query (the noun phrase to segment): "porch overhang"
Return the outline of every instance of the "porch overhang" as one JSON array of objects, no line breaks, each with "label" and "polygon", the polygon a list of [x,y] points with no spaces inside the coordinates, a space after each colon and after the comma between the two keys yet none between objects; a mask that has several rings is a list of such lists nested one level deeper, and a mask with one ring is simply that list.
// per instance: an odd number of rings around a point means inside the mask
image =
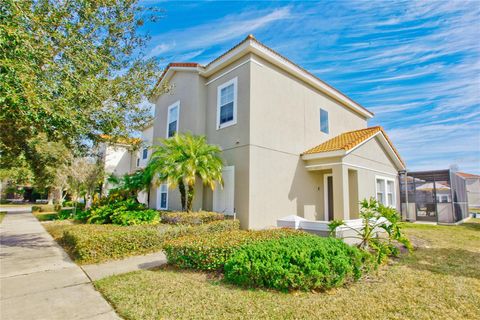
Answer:
[{"label": "porch overhang", "polygon": [[[309,170],[322,170],[317,168],[319,168],[328,166],[334,164],[344,164],[349,165],[344,160],[345,157],[365,144],[372,139],[376,139],[380,144],[395,165],[397,170],[401,171],[406,169],[406,165],[401,158],[388,137],[381,127],[374,127],[345,133],[333,138],[326,142],[307,151],[300,156],[306,163],[306,168]],[[332,160],[327,164],[325,163],[315,164],[316,160],[322,161],[326,159]],[[361,131],[366,132],[358,136]]]}]

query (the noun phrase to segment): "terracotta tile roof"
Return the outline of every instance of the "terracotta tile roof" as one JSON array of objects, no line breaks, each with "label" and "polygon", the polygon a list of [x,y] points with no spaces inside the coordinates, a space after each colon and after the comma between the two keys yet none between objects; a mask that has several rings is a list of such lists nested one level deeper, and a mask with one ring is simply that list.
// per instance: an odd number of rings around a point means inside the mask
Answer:
[{"label": "terracotta tile roof", "polygon": [[471,174],[467,173],[460,172],[456,172],[456,174],[464,178],[469,179],[476,179],[480,178],[480,175]]},{"label": "terracotta tile roof", "polygon": [[343,133],[327,141],[304,152],[302,155],[313,154],[325,152],[335,151],[342,150],[348,151],[370,138],[379,132],[382,132],[387,141],[403,165],[405,164],[398,152],[389,138],[381,126],[375,126],[367,128]]}]

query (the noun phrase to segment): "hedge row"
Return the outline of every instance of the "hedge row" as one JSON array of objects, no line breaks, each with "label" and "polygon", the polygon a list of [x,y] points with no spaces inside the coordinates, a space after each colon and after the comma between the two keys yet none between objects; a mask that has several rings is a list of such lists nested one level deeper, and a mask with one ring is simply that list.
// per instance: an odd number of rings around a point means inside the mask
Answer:
[{"label": "hedge row", "polygon": [[224,220],[225,216],[222,214],[214,212],[201,211],[197,212],[176,212],[162,211],[160,214],[162,223],[178,225],[197,225],[209,223],[215,221]]},{"label": "hedge row", "polygon": [[206,234],[230,230],[237,230],[240,223],[236,220],[229,220],[227,221],[221,221],[199,226],[179,226],[159,225],[155,226],[151,225],[131,226],[101,225],[89,225],[81,224],[65,227],[60,243],[66,248],[74,260],[82,264],[103,262],[104,261],[118,259],[133,255],[138,255],[161,250],[165,241],[190,234]]},{"label": "hedge row", "polygon": [[182,237],[165,243],[164,248],[169,263],[180,268],[186,268],[204,270],[218,270],[222,269],[225,263],[237,249],[247,244],[258,241],[295,236],[304,234],[304,232],[287,229],[272,229],[274,230],[250,231],[245,231],[241,230],[216,233],[205,236],[200,236],[194,235]]},{"label": "hedge row", "polygon": [[324,238],[307,234],[301,236],[277,239],[249,244],[239,249],[227,260],[224,268],[226,280],[235,284],[248,287],[260,287],[271,288],[283,291],[294,290],[322,290],[339,286],[349,281],[357,280],[362,274],[368,255],[357,248],[349,246],[339,239],[329,238]]}]

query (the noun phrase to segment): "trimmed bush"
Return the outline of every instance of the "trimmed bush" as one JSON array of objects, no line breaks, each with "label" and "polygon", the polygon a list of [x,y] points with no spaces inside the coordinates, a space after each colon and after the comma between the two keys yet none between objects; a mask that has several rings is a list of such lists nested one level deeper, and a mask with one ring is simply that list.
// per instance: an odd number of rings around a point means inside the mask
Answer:
[{"label": "trimmed bush", "polygon": [[207,234],[199,236],[195,235],[187,236],[167,242],[164,246],[164,250],[166,254],[169,263],[180,268],[186,268],[204,270],[218,270],[222,269],[224,264],[237,249],[249,243],[272,239],[296,236],[305,234],[302,232],[289,229],[276,229],[272,230],[252,231],[243,231],[241,230]]},{"label": "trimmed bush", "polygon": [[215,221],[224,220],[225,216],[222,214],[214,212],[201,211],[197,212],[172,212],[163,211],[161,214],[162,223],[172,224],[177,225],[198,225],[208,223]]},{"label": "trimmed bush", "polygon": [[226,263],[224,268],[226,280],[235,284],[248,287],[260,287],[271,288],[283,291],[292,290],[322,290],[339,286],[348,281],[357,280],[362,274],[365,263],[369,255],[355,247],[351,247],[338,239],[320,237],[306,234],[301,236],[275,239],[267,241],[252,243],[242,247],[232,254]]},{"label": "trimmed bush", "polygon": [[[198,226],[186,226],[154,225],[131,226],[103,225],[82,224],[72,225],[63,227],[63,235],[59,241],[65,247],[75,261],[83,264],[88,263],[95,263],[122,258],[133,255],[138,255],[158,251],[162,249],[165,241],[190,234],[210,234],[214,232],[218,232],[230,230],[238,230],[239,226],[238,220],[230,220],[226,221],[220,221],[209,224]],[[54,230],[57,234],[59,230]]]},{"label": "trimmed bush", "polygon": [[32,213],[45,212],[55,212],[57,211],[54,205],[46,205],[38,206],[40,205],[36,205],[32,206]]},{"label": "trimmed bush", "polygon": [[116,212],[111,216],[111,220],[113,224],[121,225],[126,226],[132,225],[151,224],[158,224],[160,221],[160,217],[158,211],[151,209],[146,210],[132,211],[122,211]]},{"label": "trimmed bush", "polygon": [[111,223],[124,226],[147,224],[158,224],[160,220],[159,212],[153,209],[149,209],[143,204],[132,198],[122,201],[113,202],[108,204],[97,206],[85,211],[77,211],[73,218],[80,221],[93,224],[109,224]]}]

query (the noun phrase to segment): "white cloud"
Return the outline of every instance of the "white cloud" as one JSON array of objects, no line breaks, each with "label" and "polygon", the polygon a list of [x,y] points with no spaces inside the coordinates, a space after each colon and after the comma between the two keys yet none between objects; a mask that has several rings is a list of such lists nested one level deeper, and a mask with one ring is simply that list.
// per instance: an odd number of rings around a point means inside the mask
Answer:
[{"label": "white cloud", "polygon": [[[242,13],[230,15],[218,20],[213,21],[181,30],[176,30],[171,32],[158,34],[152,38],[152,43],[159,41],[176,44],[164,51],[160,50],[155,50],[159,45],[153,48],[149,56],[156,56],[167,52],[173,55],[181,55],[191,51],[203,51],[215,45],[220,45],[229,42],[228,45],[232,46],[231,41],[240,37],[245,36],[278,21],[292,18],[290,6],[286,6],[274,10],[250,11]],[[159,49],[167,48],[164,46]]]}]

